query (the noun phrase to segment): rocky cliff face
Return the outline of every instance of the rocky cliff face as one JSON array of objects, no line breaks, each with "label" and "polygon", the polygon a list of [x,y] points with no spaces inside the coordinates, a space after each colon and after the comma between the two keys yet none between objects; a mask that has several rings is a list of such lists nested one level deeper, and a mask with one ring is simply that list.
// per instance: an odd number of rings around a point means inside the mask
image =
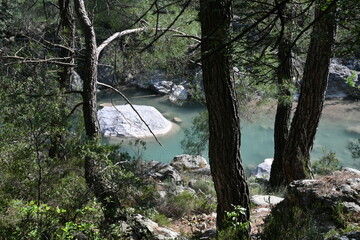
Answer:
[{"label": "rocky cliff face", "polygon": [[[292,182],[288,187],[286,198],[273,209],[271,215],[267,220],[267,225],[265,229],[263,239],[360,239],[360,238],[352,238],[352,236],[360,236],[360,171],[352,169],[343,169],[345,170],[335,172],[331,175],[314,180],[301,180]],[[272,238],[272,236],[277,236],[276,238]]]}]

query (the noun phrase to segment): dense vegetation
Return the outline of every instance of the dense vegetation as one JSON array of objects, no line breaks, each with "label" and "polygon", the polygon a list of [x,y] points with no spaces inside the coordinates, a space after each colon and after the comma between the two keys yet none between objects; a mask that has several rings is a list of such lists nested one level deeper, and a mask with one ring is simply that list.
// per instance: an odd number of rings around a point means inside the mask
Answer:
[{"label": "dense vegetation", "polygon": [[[309,157],[321,113],[330,57],[359,56],[359,1],[253,1],[231,0],[211,1],[128,0],[88,1],[75,0],[15,1],[2,0],[0,4],[0,200],[0,239],[126,239],[131,235],[136,239],[151,238],[148,232],[140,227],[132,217],[137,212],[165,225],[170,218],[179,219],[190,213],[211,213],[217,208],[219,238],[249,238],[249,191],[240,157],[240,111],[254,93],[264,99],[271,96],[279,101],[275,145],[284,147],[277,149],[271,182],[273,187],[281,187],[295,179],[302,179],[310,175]],[[205,92],[200,98],[207,106],[209,111],[195,119],[194,129],[187,131],[189,139],[183,141],[184,147],[196,155],[205,150],[205,143],[210,135],[210,157],[215,189],[209,179],[200,179],[195,187],[201,189],[204,195],[172,194],[174,186],[170,181],[164,187],[169,196],[165,201],[158,194],[156,182],[144,176],[140,159],[131,157],[117,145],[111,146],[102,144],[96,115],[97,107],[96,91],[100,85],[98,71],[107,67],[111,69],[114,88],[133,79],[145,80],[149,75],[159,73],[178,79],[188,79],[190,85]],[[318,173],[327,173],[337,168],[336,159],[331,153],[313,166]],[[298,83],[301,78],[303,82],[298,109],[290,127],[291,95],[300,89]],[[355,142],[350,145],[354,158],[359,158],[359,143]],[[203,70],[203,85],[195,81],[195,74]],[[124,229],[121,222],[126,222],[132,230]],[[136,148],[143,148],[141,141],[135,141]],[[121,37],[110,38],[116,33],[121,33]],[[355,81],[350,79],[349,83],[356,87]],[[218,197],[216,202],[208,195]]]}]

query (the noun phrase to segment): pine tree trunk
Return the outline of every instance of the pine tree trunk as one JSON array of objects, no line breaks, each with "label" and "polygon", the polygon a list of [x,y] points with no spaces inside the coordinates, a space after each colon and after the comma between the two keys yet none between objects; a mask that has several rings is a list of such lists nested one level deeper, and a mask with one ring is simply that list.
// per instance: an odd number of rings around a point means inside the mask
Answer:
[{"label": "pine tree trunk", "polygon": [[[277,70],[278,99],[274,127],[274,159],[271,168],[270,180],[269,180],[271,187],[281,187],[285,182],[285,175],[283,167],[284,163],[284,155],[285,147],[288,137],[290,126],[290,119],[292,104],[292,97],[289,89],[290,87],[292,75],[292,71],[291,40],[291,34],[285,32],[278,46],[278,58],[279,66]],[[291,12],[285,5],[281,13],[283,17],[282,23],[285,30],[289,29],[288,23],[291,16]]]},{"label": "pine tree trunk", "polygon": [[294,180],[304,179],[310,176],[310,154],[321,115],[323,107],[328,80],[329,65],[333,47],[336,28],[335,13],[336,8],[335,3],[337,1],[326,2],[330,7],[324,12],[325,8],[321,0],[316,1],[315,18],[321,17],[314,25],[305,66],[301,91],[296,111],[292,122],[288,140],[286,146],[284,158],[284,169],[286,177],[286,184]]},{"label": "pine tree trunk", "polygon": [[231,0],[216,1],[208,0],[200,0],[200,15],[202,35],[202,41],[201,50],[203,57],[202,65],[203,73],[203,80],[207,105],[209,116],[209,156],[212,175],[214,182],[218,200],[217,211],[217,226],[220,230],[225,228],[224,219],[226,211],[233,211],[235,206],[240,206],[246,209],[246,216],[242,216],[238,218],[238,222],[245,222],[249,220],[249,194],[241,159],[240,152],[240,119],[238,110],[239,108],[234,83],[230,76],[230,55],[228,49],[215,52],[205,55],[220,46],[229,38],[229,31],[231,15]]}]

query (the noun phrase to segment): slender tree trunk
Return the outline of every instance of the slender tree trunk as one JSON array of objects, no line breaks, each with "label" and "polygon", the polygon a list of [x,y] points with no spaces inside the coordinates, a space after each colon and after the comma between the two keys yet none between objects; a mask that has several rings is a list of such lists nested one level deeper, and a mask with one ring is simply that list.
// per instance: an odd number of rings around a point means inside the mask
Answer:
[{"label": "slender tree trunk", "polygon": [[216,190],[218,203],[217,208],[217,226],[220,230],[227,227],[224,222],[225,214],[228,211],[233,211],[235,206],[240,206],[246,209],[246,216],[240,216],[237,220],[240,222],[245,222],[249,220],[249,194],[240,153],[240,119],[238,110],[239,108],[234,83],[230,76],[230,55],[228,49],[208,53],[225,43],[229,37],[229,31],[231,16],[231,0],[225,0],[218,1],[208,0],[200,0],[200,16],[202,35],[202,44],[201,50],[204,57],[202,63],[204,88],[209,116],[209,154],[211,170]]},{"label": "slender tree trunk", "polygon": [[[75,0],[75,8],[81,25],[85,40],[86,55],[85,56],[85,66],[83,69],[83,115],[86,133],[89,143],[97,144],[96,141],[99,136],[99,127],[97,119],[96,96],[97,68],[98,63],[97,58],[97,52],[96,39],[94,29],[86,11],[83,0]],[[104,209],[105,222],[109,225],[117,222],[120,220],[126,220],[126,214],[117,197],[115,192],[107,188],[100,174],[101,168],[100,160],[90,154],[85,157],[85,178],[90,189],[91,189],[98,200],[102,205]]]},{"label": "slender tree trunk", "polygon": [[[60,12],[59,34],[63,40],[64,45],[68,47],[68,49],[62,48],[60,53],[61,57],[70,57],[68,63],[74,63],[74,57],[73,59],[74,53],[70,49],[75,50],[75,24],[73,14],[71,7],[70,0],[60,0],[58,1]],[[63,66],[59,73],[60,83],[60,87],[66,90],[71,90],[71,73],[73,67],[69,66]]]},{"label": "slender tree trunk", "polygon": [[283,169],[285,145],[287,141],[290,127],[290,119],[292,104],[292,97],[289,89],[290,87],[292,75],[292,71],[291,40],[291,35],[287,31],[289,28],[288,24],[291,13],[289,9],[288,10],[285,4],[280,13],[282,16],[282,24],[285,29],[285,33],[279,43],[278,50],[278,58],[279,66],[277,70],[278,100],[274,126],[274,158],[271,169],[270,180],[270,185],[273,187],[279,187],[285,183],[285,174]]},{"label": "slender tree trunk", "polygon": [[[66,62],[71,64],[75,63],[74,57],[75,41],[75,25],[73,13],[72,8],[71,10],[70,0],[60,0],[58,1],[60,13],[60,18],[59,27],[57,35],[61,38],[61,43],[67,48],[61,48],[59,55],[63,58],[70,58]],[[67,66],[63,66],[58,69],[59,85],[62,91],[71,91],[71,76],[73,68],[72,66]],[[51,146],[49,150],[49,157],[51,158],[60,157],[60,145],[63,140],[63,136],[60,134],[51,137]],[[62,102],[62,108],[65,109],[68,107],[68,100],[66,97]]]},{"label": "slender tree trunk", "polygon": [[[328,80],[329,65],[333,47],[336,28],[335,12],[336,8],[336,0],[330,1],[326,1],[316,0],[315,17],[320,19],[314,25],[305,66],[298,105],[292,122],[288,140],[286,146],[284,158],[284,169],[286,177],[286,183],[299,179],[304,179],[310,176],[310,154],[321,115],[323,107]],[[323,4],[327,4],[328,8]]]}]

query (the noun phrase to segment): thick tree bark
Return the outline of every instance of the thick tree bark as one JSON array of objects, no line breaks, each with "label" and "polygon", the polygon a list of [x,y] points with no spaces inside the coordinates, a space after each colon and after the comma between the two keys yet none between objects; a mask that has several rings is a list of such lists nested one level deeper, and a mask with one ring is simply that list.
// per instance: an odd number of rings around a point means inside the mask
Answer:
[{"label": "thick tree bark", "polygon": [[240,153],[240,119],[238,110],[239,108],[234,83],[230,76],[230,55],[228,49],[210,52],[225,43],[229,37],[229,31],[231,15],[231,0],[214,1],[210,0],[200,0],[200,16],[202,35],[202,40],[201,51],[203,55],[208,54],[202,61],[203,76],[203,80],[208,111],[209,115],[209,154],[211,170],[216,190],[218,203],[217,208],[217,226],[220,230],[226,228],[224,222],[225,212],[234,210],[234,206],[240,206],[246,209],[246,216],[239,217],[238,222],[245,222],[249,220],[249,193],[246,181]]},{"label": "thick tree bark", "polygon": [[282,16],[282,22],[285,32],[279,43],[278,50],[278,58],[279,66],[277,70],[278,99],[274,127],[274,159],[272,164],[270,178],[269,182],[272,187],[279,187],[285,183],[285,174],[283,169],[285,145],[287,141],[290,127],[290,119],[292,104],[291,93],[289,89],[290,87],[292,75],[292,71],[291,40],[291,35],[287,31],[289,28],[288,24],[291,11],[284,5],[284,7],[280,13]]},{"label": "thick tree bark", "polygon": [[[318,0],[316,3],[315,14],[315,18],[320,18],[314,25],[305,66],[298,105],[292,122],[288,140],[286,146],[284,158],[284,170],[286,177],[286,184],[294,180],[303,179],[309,177],[311,172],[309,164],[310,154],[321,115],[328,81],[328,75],[330,60],[332,53],[336,28],[336,22],[334,13],[336,8],[335,4],[336,0],[330,2]],[[324,4],[327,4],[327,9]]]}]

